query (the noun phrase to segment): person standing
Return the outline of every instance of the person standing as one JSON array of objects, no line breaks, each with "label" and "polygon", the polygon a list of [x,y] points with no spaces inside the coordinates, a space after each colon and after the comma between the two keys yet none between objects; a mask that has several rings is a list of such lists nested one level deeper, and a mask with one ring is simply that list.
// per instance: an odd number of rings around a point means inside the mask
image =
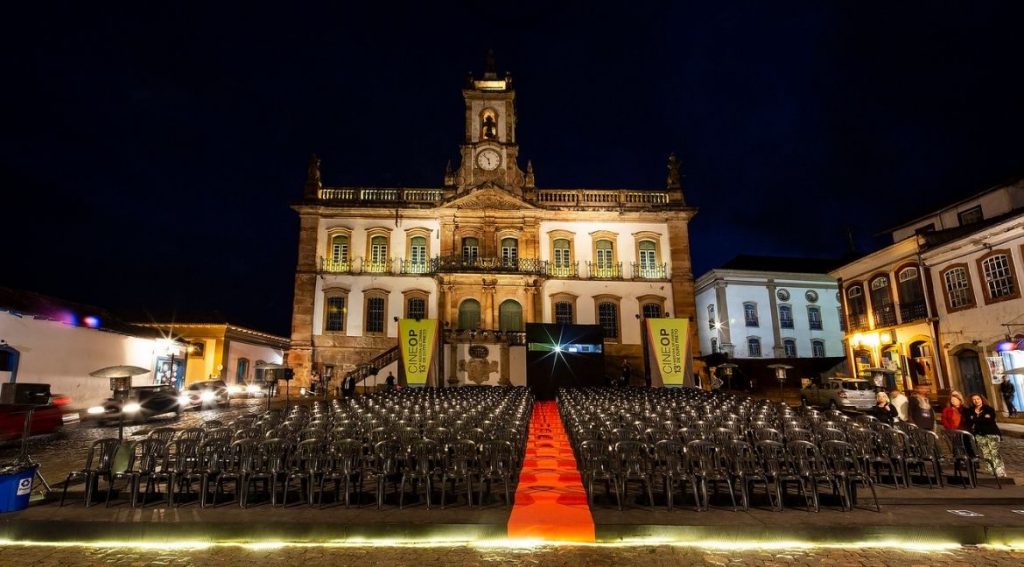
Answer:
[{"label": "person standing", "polygon": [[890,402],[888,395],[884,391],[876,393],[876,405],[865,412],[881,422],[890,425],[892,425],[898,417],[898,413],[896,409]]},{"label": "person standing", "polygon": [[895,408],[897,412],[899,420],[906,422],[909,420],[909,400],[900,390],[896,389],[891,391],[890,396],[891,403]]},{"label": "person standing", "polygon": [[385,385],[387,390],[394,390],[396,387],[396,380],[392,372],[389,373],[385,381]]},{"label": "person standing", "polygon": [[920,428],[929,431],[934,430],[935,422],[934,411],[923,387],[918,387],[909,401],[908,410],[910,421]]},{"label": "person standing", "polygon": [[628,386],[630,381],[631,375],[631,366],[628,359],[623,358],[622,363],[620,379],[620,386],[624,387]]},{"label": "person standing", "polygon": [[967,414],[969,424],[983,458],[989,462],[997,476],[1002,477],[1006,476],[1005,468],[999,454],[999,447],[1001,439],[1001,433],[996,423],[996,410],[990,406],[982,395],[976,393],[971,396],[971,406]]},{"label": "person standing", "polygon": [[962,430],[966,431],[968,427],[963,397],[960,392],[955,390],[951,392],[949,401],[941,416],[941,423],[944,429],[948,431]]},{"label": "person standing", "polygon": [[1002,384],[1000,386],[1000,391],[1007,409],[1008,416],[1012,417],[1017,414],[1014,401],[1015,387],[1010,376],[1004,376]]}]

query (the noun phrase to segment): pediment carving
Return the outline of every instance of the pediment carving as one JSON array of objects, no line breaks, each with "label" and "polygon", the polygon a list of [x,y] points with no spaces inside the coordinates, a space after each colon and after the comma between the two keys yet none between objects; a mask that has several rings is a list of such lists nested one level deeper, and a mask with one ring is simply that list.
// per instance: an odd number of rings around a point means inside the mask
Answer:
[{"label": "pediment carving", "polygon": [[535,206],[502,189],[494,187],[483,189],[478,189],[467,194],[457,197],[444,206],[453,208],[482,210],[486,209],[497,210],[512,210],[533,209]]}]

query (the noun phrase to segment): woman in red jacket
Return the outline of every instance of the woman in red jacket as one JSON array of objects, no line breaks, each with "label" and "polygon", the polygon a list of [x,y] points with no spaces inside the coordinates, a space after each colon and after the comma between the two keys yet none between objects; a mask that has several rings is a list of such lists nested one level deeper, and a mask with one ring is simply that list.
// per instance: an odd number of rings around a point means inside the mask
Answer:
[{"label": "woman in red jacket", "polygon": [[951,392],[949,401],[947,407],[942,411],[941,422],[942,426],[947,430],[969,430],[965,418],[965,410],[962,394],[955,390]]}]

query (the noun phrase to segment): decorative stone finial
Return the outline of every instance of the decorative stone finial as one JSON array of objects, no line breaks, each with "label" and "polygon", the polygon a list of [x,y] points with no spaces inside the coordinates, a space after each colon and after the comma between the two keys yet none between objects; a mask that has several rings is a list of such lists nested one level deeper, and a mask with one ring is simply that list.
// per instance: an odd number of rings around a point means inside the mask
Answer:
[{"label": "decorative stone finial", "polygon": [[307,167],[307,177],[305,187],[307,195],[316,196],[318,190],[322,188],[321,171],[320,172],[321,160],[315,153],[310,156]]},{"label": "decorative stone finial", "polygon": [[455,177],[452,168],[452,164],[449,158],[445,169],[444,180],[444,184],[447,188],[455,185]]},{"label": "decorative stone finial", "polygon": [[668,162],[667,167],[668,171],[667,178],[667,189],[681,189],[680,163],[676,155],[673,151],[668,158]]},{"label": "decorative stone finial", "polygon": [[527,160],[527,167],[525,179],[525,186],[529,188],[533,188],[536,186],[535,181],[535,177],[533,168],[532,164],[532,160]]}]

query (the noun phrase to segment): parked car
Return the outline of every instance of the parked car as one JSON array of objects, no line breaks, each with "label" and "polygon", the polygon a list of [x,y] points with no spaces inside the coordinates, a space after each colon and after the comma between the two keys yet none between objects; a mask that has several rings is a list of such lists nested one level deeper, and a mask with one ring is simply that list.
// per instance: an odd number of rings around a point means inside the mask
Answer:
[{"label": "parked car", "polygon": [[872,385],[868,380],[853,378],[837,377],[824,380],[821,384],[812,383],[807,387],[801,389],[802,402],[806,405],[826,406],[832,409],[852,409],[865,410],[871,408],[875,403],[875,393]]},{"label": "parked car", "polygon": [[230,396],[228,387],[223,380],[212,380],[208,381],[197,382],[189,385],[186,393],[189,398],[191,407],[200,409],[214,407],[227,407],[230,403]]},{"label": "parked car", "polygon": [[189,396],[180,394],[173,386],[167,385],[131,387],[125,400],[108,399],[100,405],[88,408],[83,420],[93,421],[102,424],[118,420],[124,417],[125,421],[141,422],[158,415],[170,413],[179,414],[190,406],[191,402]]},{"label": "parked car", "polygon": [[24,421],[29,409],[35,408],[30,430],[30,435],[36,435],[52,433],[58,431],[63,425],[63,418],[67,407],[71,400],[65,396],[52,396],[46,404],[41,405],[31,404],[0,404],[0,442],[20,439],[24,431]]},{"label": "parked car", "polygon": [[265,396],[265,391],[259,383],[253,382],[246,384],[232,384],[227,386],[227,391],[230,398],[251,398]]}]

